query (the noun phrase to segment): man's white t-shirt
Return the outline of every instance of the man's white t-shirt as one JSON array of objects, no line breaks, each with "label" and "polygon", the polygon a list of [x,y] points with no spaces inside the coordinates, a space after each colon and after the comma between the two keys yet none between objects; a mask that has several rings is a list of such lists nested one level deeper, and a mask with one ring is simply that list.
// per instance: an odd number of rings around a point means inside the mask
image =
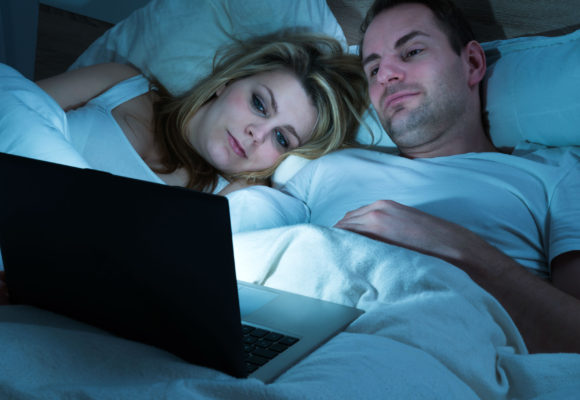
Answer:
[{"label": "man's white t-shirt", "polygon": [[544,277],[549,276],[549,264],[554,257],[566,252],[580,249],[580,176],[580,148],[552,148],[524,143],[517,147],[512,154],[494,153],[471,153],[427,159],[409,159],[396,155],[360,149],[350,149],[336,152],[308,164],[286,184],[282,191],[306,203],[311,216],[304,215],[305,222],[331,227],[348,212],[382,199],[393,200],[466,227],[476,233],[524,266]]}]

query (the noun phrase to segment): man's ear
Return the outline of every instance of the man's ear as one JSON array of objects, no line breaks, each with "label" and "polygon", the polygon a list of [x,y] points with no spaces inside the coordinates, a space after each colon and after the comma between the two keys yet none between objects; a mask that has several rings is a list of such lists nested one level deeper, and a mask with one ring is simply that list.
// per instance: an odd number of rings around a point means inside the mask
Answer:
[{"label": "man's ear", "polygon": [[468,84],[472,87],[478,85],[483,79],[485,75],[486,71],[486,59],[484,51],[481,46],[477,41],[471,41],[464,47],[464,55],[468,70]]}]

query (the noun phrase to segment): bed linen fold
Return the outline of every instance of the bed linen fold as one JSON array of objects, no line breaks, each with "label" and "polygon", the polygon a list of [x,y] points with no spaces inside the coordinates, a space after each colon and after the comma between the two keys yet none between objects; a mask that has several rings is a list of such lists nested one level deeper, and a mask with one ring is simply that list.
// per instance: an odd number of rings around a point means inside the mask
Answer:
[{"label": "bed linen fold", "polygon": [[341,399],[364,398],[445,399],[546,399],[577,392],[580,387],[580,355],[568,354],[528,355],[520,335],[503,308],[462,271],[442,261],[410,251],[381,243],[346,231],[309,225],[296,226],[235,234],[234,244],[238,278],[340,303],[354,305],[367,311],[350,326],[268,385],[254,379],[235,379],[213,370],[189,364],[159,349],[115,337],[97,329],[48,312],[25,306],[0,306],[0,398],[21,399],[159,399],[299,399],[324,398]]},{"label": "bed linen fold", "polygon": [[27,79],[10,66],[0,63],[0,151],[22,156],[84,168],[89,166],[87,162],[73,147],[69,142],[67,120],[64,112],[57,102],[33,82]]}]

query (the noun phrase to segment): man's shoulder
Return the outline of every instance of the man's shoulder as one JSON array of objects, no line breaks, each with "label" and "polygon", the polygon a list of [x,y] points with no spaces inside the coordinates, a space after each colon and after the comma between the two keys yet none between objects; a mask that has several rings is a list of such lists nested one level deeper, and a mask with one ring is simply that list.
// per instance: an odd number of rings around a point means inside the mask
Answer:
[{"label": "man's shoulder", "polygon": [[541,162],[546,162],[551,164],[555,162],[561,161],[569,158],[576,159],[580,158],[580,146],[551,146],[525,141],[518,144],[513,150],[512,155],[523,158],[532,159]]},{"label": "man's shoulder", "polygon": [[321,160],[328,159],[342,159],[346,158],[359,159],[388,159],[395,156],[398,157],[400,154],[397,148],[373,146],[364,146],[360,147],[355,147],[347,148],[335,151],[321,158]]}]

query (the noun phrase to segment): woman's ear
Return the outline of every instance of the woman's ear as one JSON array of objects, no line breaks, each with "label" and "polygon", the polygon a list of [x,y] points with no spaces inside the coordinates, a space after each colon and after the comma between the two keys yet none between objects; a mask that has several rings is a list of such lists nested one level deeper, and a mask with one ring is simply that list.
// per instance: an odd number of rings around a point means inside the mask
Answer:
[{"label": "woman's ear", "polygon": [[486,59],[484,51],[481,46],[477,41],[471,41],[465,46],[464,53],[468,68],[468,83],[471,87],[478,85],[482,81],[485,76],[486,70]]},{"label": "woman's ear", "polygon": [[215,95],[218,97],[222,94],[225,89],[227,85],[228,84],[223,84],[216,90]]}]

